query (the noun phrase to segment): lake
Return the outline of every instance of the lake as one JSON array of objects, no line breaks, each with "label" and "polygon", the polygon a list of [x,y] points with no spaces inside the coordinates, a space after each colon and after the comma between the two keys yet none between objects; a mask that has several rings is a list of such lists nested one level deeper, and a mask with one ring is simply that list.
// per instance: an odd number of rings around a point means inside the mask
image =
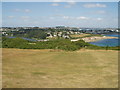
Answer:
[{"label": "lake", "polygon": [[[91,42],[89,43],[95,45],[100,46],[120,46],[119,41],[119,39],[106,39],[97,41],[93,42]],[[117,34],[108,34],[104,36],[118,37],[120,36]]]}]

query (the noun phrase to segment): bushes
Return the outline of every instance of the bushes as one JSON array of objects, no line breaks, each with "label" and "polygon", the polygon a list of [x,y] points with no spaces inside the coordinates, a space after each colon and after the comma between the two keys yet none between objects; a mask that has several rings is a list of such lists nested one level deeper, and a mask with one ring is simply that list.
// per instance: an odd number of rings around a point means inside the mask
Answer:
[{"label": "bushes", "polygon": [[[32,42],[19,38],[9,38],[3,37],[2,42],[2,47],[5,48],[13,48],[28,49],[59,49],[69,51],[73,51],[78,50],[82,48],[93,49],[106,49],[106,48],[107,47],[102,47],[94,45],[92,45],[83,41],[84,40],[75,41],[77,42],[72,42],[68,39],[62,39],[54,40],[43,42]],[[110,47],[108,48],[107,49],[118,50],[120,49],[117,47]]]},{"label": "bushes", "polygon": [[9,38],[3,37],[2,42],[2,47],[9,48],[21,48],[26,46],[28,42],[28,41],[25,40],[20,38]]},{"label": "bushes", "polygon": [[60,49],[68,51],[74,51],[79,49],[81,48],[75,45],[64,45],[66,46],[62,46],[57,49]]},{"label": "bushes", "polygon": [[86,41],[80,40],[72,43],[76,44],[75,45],[82,47],[89,46],[91,44],[84,42]]},{"label": "bushes", "polygon": [[87,44],[85,42],[81,40],[82,41],[74,42],[75,43],[72,42],[68,39],[62,39],[54,40],[43,42],[31,42],[32,43],[34,44],[28,44],[30,43],[29,41],[19,38],[9,38],[3,37],[3,45],[2,43],[3,48],[13,48],[28,49],[60,49],[68,51],[74,51],[79,49],[85,46]]}]

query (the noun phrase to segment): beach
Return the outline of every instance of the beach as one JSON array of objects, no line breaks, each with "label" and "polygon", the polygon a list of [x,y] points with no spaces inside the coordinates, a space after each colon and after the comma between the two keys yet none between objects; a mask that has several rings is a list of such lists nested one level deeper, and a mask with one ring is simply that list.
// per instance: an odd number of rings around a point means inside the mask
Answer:
[{"label": "beach", "polygon": [[118,39],[118,37],[103,36],[101,37],[99,36],[95,36],[91,37],[87,37],[80,39],[72,39],[70,40],[74,42],[75,41],[84,40],[86,42],[93,42],[105,39]]},{"label": "beach", "polygon": [[84,40],[86,42],[93,42],[105,39],[118,39],[118,37],[116,37],[104,36],[103,37],[93,36],[94,37],[90,37],[82,38],[82,40]]}]

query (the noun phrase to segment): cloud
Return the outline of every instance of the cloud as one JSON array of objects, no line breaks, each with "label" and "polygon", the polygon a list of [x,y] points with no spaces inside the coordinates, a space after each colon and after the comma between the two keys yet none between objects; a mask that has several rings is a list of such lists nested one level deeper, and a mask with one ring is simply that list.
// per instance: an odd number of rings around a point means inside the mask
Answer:
[{"label": "cloud", "polygon": [[66,3],[68,4],[63,7],[67,8],[70,8],[76,4],[76,2],[74,1],[70,1]]},{"label": "cloud", "polygon": [[11,19],[15,17],[13,16],[8,16],[8,18],[12,18]]},{"label": "cloud", "polygon": [[104,20],[101,18],[97,18],[98,21]]},{"label": "cloud", "polygon": [[53,17],[49,17],[49,19],[56,19]]},{"label": "cloud", "polygon": [[97,8],[95,7],[103,8],[108,7],[104,4],[101,4],[98,3],[94,4],[84,4],[83,7],[88,8]]},{"label": "cloud", "polygon": [[78,17],[66,16],[62,16],[63,19],[76,20],[76,19],[79,20],[88,20],[90,18],[83,16]]},{"label": "cloud", "polygon": [[15,9],[16,12],[22,11],[19,9]]},{"label": "cloud", "polygon": [[52,0],[52,2],[75,2],[77,0]]},{"label": "cloud", "polygon": [[65,16],[62,14],[56,14],[52,16],[58,17]]},{"label": "cloud", "polygon": [[105,14],[107,12],[103,10],[99,11],[98,11],[95,13],[101,14]]},{"label": "cloud", "polygon": [[31,17],[27,16],[21,16],[22,19],[29,19]]},{"label": "cloud", "polygon": [[75,19],[75,17],[69,16],[62,16],[63,19],[67,19],[71,20]]},{"label": "cloud", "polygon": [[32,22],[35,24],[39,24],[39,22],[37,21]]},{"label": "cloud", "polygon": [[52,6],[59,6],[59,4],[57,3],[53,3]]},{"label": "cloud", "polygon": [[25,9],[24,12],[30,12],[32,10],[28,9]]},{"label": "cloud", "polygon": [[81,17],[76,17],[76,19],[81,20],[85,20],[90,19],[88,17],[80,16]]},{"label": "cloud", "polygon": [[26,12],[27,13],[32,11],[29,9],[15,9],[16,12]]},{"label": "cloud", "polygon": [[66,5],[63,7],[67,8],[71,8],[73,6],[69,5]]},{"label": "cloud", "polygon": [[66,2],[71,5],[75,5],[77,3],[74,1],[68,1],[70,2]]},{"label": "cloud", "polygon": [[54,0],[51,2],[62,2],[64,0]]},{"label": "cloud", "polygon": [[64,19],[69,19],[71,17],[67,16],[63,16]]}]

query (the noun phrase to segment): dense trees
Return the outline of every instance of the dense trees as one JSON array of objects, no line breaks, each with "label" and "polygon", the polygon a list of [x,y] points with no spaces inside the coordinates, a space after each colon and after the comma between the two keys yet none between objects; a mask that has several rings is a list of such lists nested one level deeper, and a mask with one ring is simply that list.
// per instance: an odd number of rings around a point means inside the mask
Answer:
[{"label": "dense trees", "polygon": [[19,32],[13,32],[13,36],[17,37],[21,37],[32,38],[42,39],[46,39],[47,35],[47,33],[45,31],[41,30],[36,30],[32,29],[34,30],[28,29],[26,30],[22,30]]}]

